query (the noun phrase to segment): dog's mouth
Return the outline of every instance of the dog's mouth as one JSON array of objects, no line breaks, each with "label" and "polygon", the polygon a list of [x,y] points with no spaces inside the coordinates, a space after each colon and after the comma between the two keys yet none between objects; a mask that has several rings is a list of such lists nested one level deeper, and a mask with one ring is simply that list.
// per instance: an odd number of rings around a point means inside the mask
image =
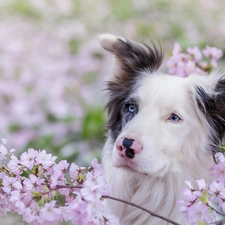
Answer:
[{"label": "dog's mouth", "polygon": [[132,160],[124,158],[123,160],[120,160],[114,163],[113,163],[115,167],[120,168],[124,168],[129,170],[130,171],[139,173],[147,175],[148,173],[143,170],[137,163]]},{"label": "dog's mouth", "polygon": [[169,166],[170,165],[162,165],[162,167],[157,169],[151,168],[151,170],[148,166],[148,168],[143,167],[143,165],[139,165],[138,163],[133,160],[132,160],[125,158],[121,160],[119,160],[113,163],[115,167],[120,168],[124,168],[132,172],[135,172],[140,174],[149,175],[157,177],[163,177],[167,173]]},{"label": "dog's mouth", "polygon": [[121,159],[118,159],[113,162],[114,166],[119,168],[120,167],[128,167],[134,170],[136,170],[138,167],[137,163],[136,163],[132,160],[129,159],[125,157]]}]

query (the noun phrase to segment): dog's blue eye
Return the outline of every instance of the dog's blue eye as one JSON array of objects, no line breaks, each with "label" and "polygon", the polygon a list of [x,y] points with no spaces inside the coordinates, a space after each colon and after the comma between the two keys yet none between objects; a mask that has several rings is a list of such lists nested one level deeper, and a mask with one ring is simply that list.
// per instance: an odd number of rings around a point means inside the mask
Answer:
[{"label": "dog's blue eye", "polygon": [[134,113],[135,110],[135,106],[133,104],[129,104],[128,106],[128,110],[130,113]]},{"label": "dog's blue eye", "polygon": [[138,105],[134,103],[136,102],[132,101],[127,101],[129,102],[125,102],[121,110],[121,113],[123,121],[123,126],[128,122],[132,120],[138,112]]},{"label": "dog's blue eye", "polygon": [[173,113],[172,113],[169,118],[170,121],[175,122],[179,122],[181,119],[179,116]]}]

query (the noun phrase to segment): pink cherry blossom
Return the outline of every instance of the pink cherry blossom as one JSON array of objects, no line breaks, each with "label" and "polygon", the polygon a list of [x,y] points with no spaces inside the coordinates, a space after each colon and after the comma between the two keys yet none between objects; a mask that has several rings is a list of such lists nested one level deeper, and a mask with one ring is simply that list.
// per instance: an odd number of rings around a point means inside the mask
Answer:
[{"label": "pink cherry blossom", "polygon": [[206,46],[206,48],[202,51],[205,56],[211,59],[217,60],[221,58],[223,55],[223,54],[222,50],[219,49],[215,47]]},{"label": "pink cherry blossom", "polygon": [[69,164],[66,160],[62,160],[54,166],[55,171],[56,170],[60,170],[62,173],[66,173],[69,166]]},{"label": "pink cherry blossom", "polygon": [[210,62],[210,66],[211,64],[212,68],[217,68],[218,66],[218,64],[215,59],[211,59]]},{"label": "pink cherry blossom", "polygon": [[220,182],[213,181],[209,186],[209,192],[210,194],[214,194],[216,196],[220,195],[221,191],[225,189],[224,184],[221,180]]},{"label": "pink cherry blossom", "polygon": [[91,165],[91,169],[93,169],[95,177],[96,176],[98,176],[102,174],[102,165],[99,164],[96,158],[94,158],[93,160],[92,158]]},{"label": "pink cherry blossom", "polygon": [[34,175],[35,174],[31,174],[30,173],[29,178],[25,178],[23,182],[24,186],[24,190],[29,191],[40,191],[40,187],[44,184],[44,179]]},{"label": "pink cherry blossom", "polygon": [[22,215],[25,222],[27,222],[27,223],[32,225],[35,224],[33,225],[38,225],[40,224],[39,217],[35,211],[29,208],[26,208],[25,212],[24,210],[22,214]]},{"label": "pink cherry blossom", "polygon": [[7,157],[4,157],[7,155],[8,151],[4,145],[0,145],[0,162]]},{"label": "pink cherry blossom", "polygon": [[34,165],[35,161],[36,156],[37,158],[38,152],[38,151],[31,148],[29,149],[27,150],[29,151],[22,153],[22,154],[20,158],[20,162],[21,164],[29,169],[32,169]]},{"label": "pink cherry blossom", "polygon": [[202,192],[206,189],[206,184],[204,179],[198,179],[200,180],[196,180],[196,182],[198,185],[199,190]]},{"label": "pink cherry blossom", "polygon": [[4,192],[9,193],[13,190],[16,189],[22,189],[22,185],[20,183],[17,178],[13,177],[10,177],[6,175],[6,176],[3,177],[2,182],[3,188],[2,188]]},{"label": "pink cherry blossom", "polygon": [[106,225],[119,225],[119,220],[116,216],[112,215],[111,215],[109,216],[108,216],[106,220],[103,224]]},{"label": "pink cherry blossom", "polygon": [[197,46],[192,47],[194,48],[187,48],[187,52],[189,53],[192,58],[191,60],[195,61],[196,62],[197,62],[202,59],[202,53],[201,52]]},{"label": "pink cherry blossom", "polygon": [[[186,77],[192,74],[205,75],[218,66],[217,60],[222,57],[222,50],[214,48],[212,48],[208,46],[201,52],[199,48],[196,46],[187,48],[186,51],[183,51],[178,43],[176,43],[172,52],[172,56],[168,59],[167,64],[168,69],[170,74],[181,77]],[[204,54],[204,58],[202,57]]]},{"label": "pink cherry blossom", "polygon": [[185,71],[187,74],[191,74],[195,72],[196,70],[196,64],[192,61],[190,61],[186,63],[185,67]]},{"label": "pink cherry blossom", "polygon": [[217,177],[218,180],[221,181],[219,180],[224,180],[225,178],[225,163],[222,163],[221,160],[218,164],[214,164],[210,169],[212,171],[212,175],[213,177]]},{"label": "pink cherry blossom", "polygon": [[74,182],[76,180],[79,173],[80,169],[75,163],[71,163],[70,167],[69,174],[71,178],[71,181]]},{"label": "pink cherry blossom", "polygon": [[179,43],[174,43],[174,47],[172,53],[173,55],[177,55],[178,54],[182,51]]},{"label": "pink cherry blossom", "polygon": [[[0,195],[0,200],[1,214],[5,215],[9,212],[21,214],[24,221],[32,225],[57,224],[61,221],[70,221],[74,224],[85,225],[112,224],[118,224],[118,219],[108,214],[104,201],[101,196],[110,194],[111,186],[107,184],[102,175],[102,170],[101,166],[96,159],[92,160],[91,165],[87,168],[83,167],[79,167],[74,163],[70,165],[65,159],[57,163],[55,161],[56,157],[49,154],[44,150],[27,149],[29,150],[21,154],[20,160],[14,155],[15,150],[8,152],[9,156],[9,161],[7,165],[0,168],[0,192],[4,195]],[[55,197],[59,195],[65,199],[65,203],[63,206]],[[67,175],[68,171],[70,174],[69,181]],[[6,167],[9,166],[10,170]],[[19,169],[15,169],[17,166]]]},{"label": "pink cherry blossom", "polygon": [[84,198],[85,199],[89,201],[94,200],[100,199],[101,195],[105,193],[103,193],[101,191],[103,186],[104,187],[106,183],[103,177],[101,176],[97,176],[91,175],[93,174],[89,172],[86,174],[86,178],[87,178],[84,182],[83,187],[80,192]]},{"label": "pink cherry blossom", "polygon": [[182,193],[184,200],[177,201],[181,205],[180,209],[184,214],[186,219],[189,224],[195,224],[204,223],[208,224],[208,223],[217,221],[217,211],[212,208],[213,207],[218,210],[222,210],[225,214],[225,205],[224,201],[225,197],[225,179],[224,175],[225,163],[225,157],[223,153],[220,152],[215,154],[215,157],[218,163],[214,164],[210,169],[212,171],[212,175],[217,179],[206,185],[205,180],[201,179],[196,181],[198,187],[194,187],[193,183],[186,181],[188,188],[184,189]]},{"label": "pink cherry blossom", "polygon": [[215,158],[220,162],[224,163],[225,162],[225,158],[223,153],[222,152],[218,152],[215,154]]},{"label": "pink cherry blossom", "polygon": [[12,153],[14,152],[10,152],[9,158],[10,156],[10,160],[7,165],[7,166],[14,174],[19,175],[22,173],[22,167],[20,162],[17,157]]},{"label": "pink cherry blossom", "polygon": [[39,220],[40,224],[50,224],[54,225],[59,223],[57,222],[61,220],[61,209],[56,207],[56,202],[57,201],[53,200],[50,202],[45,204],[41,209],[39,215]]},{"label": "pink cherry blossom", "polygon": [[55,187],[58,184],[60,184],[60,181],[64,181],[65,180],[64,176],[67,171],[68,167],[69,167],[69,163],[65,160],[63,160],[58,163],[54,165],[46,171],[46,174],[48,174],[52,177],[50,177],[51,183],[51,188]]},{"label": "pink cherry blossom", "polygon": [[191,225],[195,225],[199,223],[200,221],[206,223],[212,222],[214,221],[214,217],[212,212],[211,214],[210,211],[208,207],[204,204],[199,202],[199,203],[193,205],[189,207],[189,210],[187,212],[186,217]]},{"label": "pink cherry blossom", "polygon": [[46,150],[42,150],[41,152],[40,149],[36,158],[36,163],[43,166],[44,169],[48,169],[51,166],[55,164],[55,161],[57,157],[56,156],[52,156],[52,154],[47,154]]}]

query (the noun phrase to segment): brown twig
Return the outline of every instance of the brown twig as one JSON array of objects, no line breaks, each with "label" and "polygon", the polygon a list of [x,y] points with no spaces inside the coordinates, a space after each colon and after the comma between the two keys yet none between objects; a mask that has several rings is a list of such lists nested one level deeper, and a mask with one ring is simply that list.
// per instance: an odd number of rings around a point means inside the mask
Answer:
[{"label": "brown twig", "polygon": [[206,204],[207,206],[220,215],[225,216],[225,214],[222,213],[213,207],[208,204]]},{"label": "brown twig", "polygon": [[83,187],[81,186],[74,186],[69,184],[67,185],[56,185],[55,190],[62,188],[76,188],[80,189]]},{"label": "brown twig", "polygon": [[207,65],[206,67],[201,66],[200,64],[196,62],[196,66],[199,68],[203,71],[209,73],[211,69],[211,67]]},{"label": "brown twig", "polygon": [[153,212],[142,207],[131,202],[130,202],[117,198],[106,195],[101,196],[106,199],[109,199],[120,202],[127,204],[140,209],[148,213],[152,216],[159,218],[174,225],[182,225],[174,221],[159,215]]}]

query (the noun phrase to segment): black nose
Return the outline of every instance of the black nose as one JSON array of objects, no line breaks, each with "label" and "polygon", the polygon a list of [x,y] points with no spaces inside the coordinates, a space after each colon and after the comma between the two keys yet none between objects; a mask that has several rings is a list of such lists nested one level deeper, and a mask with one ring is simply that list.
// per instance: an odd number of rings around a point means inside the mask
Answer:
[{"label": "black nose", "polygon": [[122,145],[123,145],[123,146],[126,150],[125,152],[127,157],[132,159],[133,157],[134,159],[135,154],[133,149],[130,148],[133,144],[134,139],[132,139],[124,138]]}]

